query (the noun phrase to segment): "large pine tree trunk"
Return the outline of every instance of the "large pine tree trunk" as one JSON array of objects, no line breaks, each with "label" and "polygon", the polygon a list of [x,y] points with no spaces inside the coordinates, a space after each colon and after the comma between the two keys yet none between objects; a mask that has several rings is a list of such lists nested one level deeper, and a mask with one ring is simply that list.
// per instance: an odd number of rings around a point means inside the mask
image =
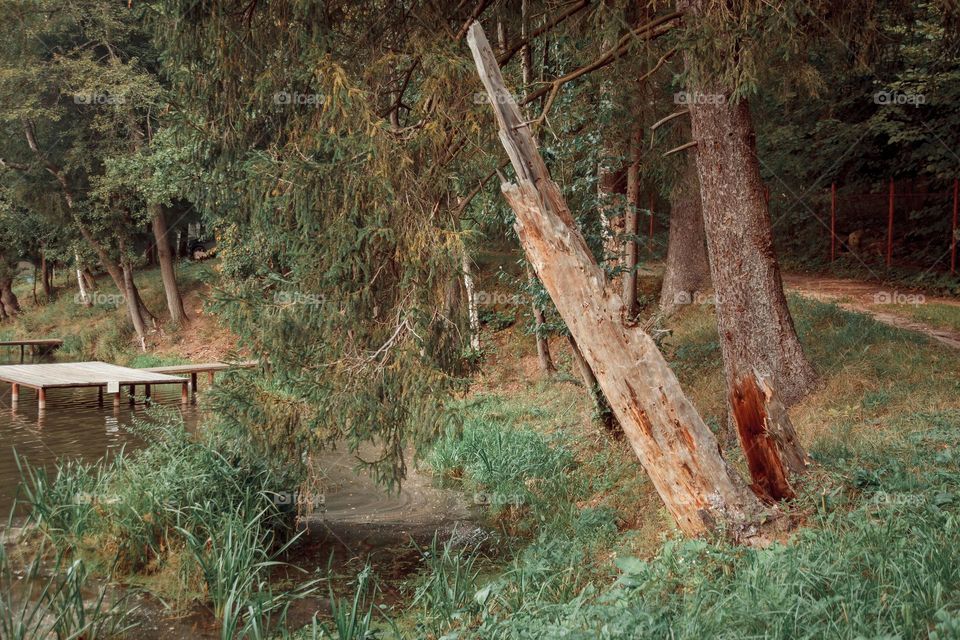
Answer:
[{"label": "large pine tree trunk", "polygon": [[[748,102],[742,101],[737,104],[691,104],[692,136],[697,143],[697,163],[711,274],[717,299],[716,314],[729,390],[732,395],[744,377],[755,369],[770,377],[783,403],[790,407],[812,389],[817,378],[800,345],[786,301],[778,262],[774,248],[772,227],[755,147],[755,135]],[[705,94],[722,95],[702,87],[695,90]]]},{"label": "large pine tree trunk", "polygon": [[528,258],[544,284],[600,385],[638,458],[679,527],[688,535],[699,535],[722,528],[733,536],[742,535],[764,511],[759,501],[722,459],[717,441],[686,396],[652,338],[640,328],[624,322],[621,293],[612,289],[579,233],[558,187],[550,178],[533,137],[505,85],[493,54],[479,24],[473,23],[467,36],[481,79],[485,85],[499,125],[501,140],[518,175],[518,184],[504,183],[501,189],[517,216],[517,230]]},{"label": "large pine tree trunk", "polygon": [[166,219],[162,206],[158,204],[149,205],[152,222],[152,228],[168,309],[170,313],[172,323],[177,326],[183,326],[189,323],[189,319],[184,307],[183,300],[178,286]]},{"label": "large pine tree trunk", "polygon": [[669,316],[678,306],[695,302],[698,293],[710,286],[710,269],[708,260],[696,160],[692,156],[687,158],[683,175],[673,188],[670,195],[671,207],[668,249],[664,278],[661,290],[660,310]]}]

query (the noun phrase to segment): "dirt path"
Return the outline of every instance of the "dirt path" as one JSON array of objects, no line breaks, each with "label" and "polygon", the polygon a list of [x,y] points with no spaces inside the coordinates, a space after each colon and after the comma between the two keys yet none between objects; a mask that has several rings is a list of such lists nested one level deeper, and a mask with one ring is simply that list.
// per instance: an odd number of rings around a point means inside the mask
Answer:
[{"label": "dirt path", "polygon": [[784,283],[788,291],[792,291],[809,298],[835,303],[842,308],[852,311],[869,315],[878,321],[895,327],[921,333],[953,348],[960,349],[960,333],[949,329],[932,327],[905,316],[878,307],[882,305],[901,303],[913,304],[932,303],[960,307],[960,301],[953,298],[939,298],[928,296],[918,291],[896,289],[879,284],[861,281],[800,274],[785,274]]}]

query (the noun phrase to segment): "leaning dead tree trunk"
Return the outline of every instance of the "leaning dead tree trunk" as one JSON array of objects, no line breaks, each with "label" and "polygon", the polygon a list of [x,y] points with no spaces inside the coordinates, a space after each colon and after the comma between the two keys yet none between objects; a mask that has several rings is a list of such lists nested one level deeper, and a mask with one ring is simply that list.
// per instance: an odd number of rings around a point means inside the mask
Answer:
[{"label": "leaning dead tree trunk", "polygon": [[668,510],[683,532],[694,537],[722,527],[735,536],[745,534],[765,511],[760,502],[723,460],[714,436],[681,389],[677,379],[651,338],[641,328],[624,323],[624,308],[619,292],[612,290],[583,239],[556,184],[551,179],[532,134],[506,86],[481,26],[475,22],[468,31],[468,42],[500,128],[500,138],[518,175],[518,184],[504,183],[500,188],[517,216],[516,228],[525,251],[595,375],[626,436]]},{"label": "leaning dead tree trunk", "polygon": [[660,297],[660,309],[665,315],[669,315],[680,306],[694,303],[698,294],[710,286],[710,270],[707,253],[696,160],[689,156],[685,161],[683,175],[672,189],[670,197],[671,207],[668,249],[665,272]]}]

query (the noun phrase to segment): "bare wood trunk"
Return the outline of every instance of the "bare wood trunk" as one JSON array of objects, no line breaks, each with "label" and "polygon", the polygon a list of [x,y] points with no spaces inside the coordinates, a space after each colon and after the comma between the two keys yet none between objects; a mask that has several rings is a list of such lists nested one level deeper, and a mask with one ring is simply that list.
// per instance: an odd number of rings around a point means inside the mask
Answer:
[{"label": "bare wood trunk", "polygon": [[674,374],[649,335],[640,328],[623,322],[624,309],[619,292],[613,291],[576,228],[573,218],[556,184],[550,178],[532,134],[506,88],[494,56],[479,24],[471,25],[467,39],[499,124],[501,140],[518,175],[518,184],[504,183],[501,189],[517,216],[516,227],[528,259],[538,274],[590,366],[634,450],[675,521],[685,534],[698,536],[722,527],[736,537],[750,531],[765,508],[723,460],[715,437],[684,394]]},{"label": "bare wood trunk", "polygon": [[710,286],[710,268],[707,253],[700,192],[696,160],[690,155],[686,160],[684,174],[672,189],[670,197],[671,207],[668,249],[665,272],[660,297],[660,310],[668,316],[680,306],[696,302],[697,294]]},{"label": "bare wood trunk", "polygon": [[162,280],[168,308],[173,324],[179,326],[189,325],[189,318],[186,312],[176,277],[175,267],[168,234],[168,229],[163,207],[157,203],[149,206],[151,217],[151,224],[155,242],[156,252],[160,267]]}]

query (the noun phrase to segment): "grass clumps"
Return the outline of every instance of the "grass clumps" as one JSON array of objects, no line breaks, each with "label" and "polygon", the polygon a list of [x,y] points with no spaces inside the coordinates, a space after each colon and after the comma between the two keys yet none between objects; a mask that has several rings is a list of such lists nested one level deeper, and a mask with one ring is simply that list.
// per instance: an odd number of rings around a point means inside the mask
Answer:
[{"label": "grass clumps", "polygon": [[208,604],[225,637],[259,637],[268,627],[263,620],[282,621],[289,603],[315,589],[316,581],[288,592],[274,592],[268,579],[292,541],[289,516],[278,504],[277,496],[296,485],[297,477],[277,472],[263,455],[241,448],[216,427],[191,435],[173,413],[157,413],[152,421],[138,423],[135,431],[148,445],[133,455],[122,454],[93,466],[62,462],[53,476],[24,464],[23,498],[28,508],[27,518],[60,552],[96,565],[103,572],[173,600],[183,608],[196,603]]}]

